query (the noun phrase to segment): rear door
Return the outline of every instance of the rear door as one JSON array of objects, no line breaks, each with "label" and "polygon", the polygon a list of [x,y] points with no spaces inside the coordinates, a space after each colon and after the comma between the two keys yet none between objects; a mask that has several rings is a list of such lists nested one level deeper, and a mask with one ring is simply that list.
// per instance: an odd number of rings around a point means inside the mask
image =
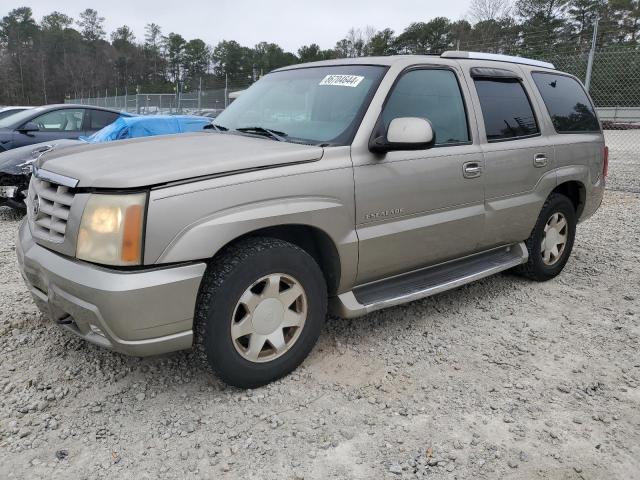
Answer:
[{"label": "rear door", "polygon": [[547,136],[542,131],[538,112],[524,82],[522,71],[516,66],[502,63],[484,66],[484,61],[482,67],[470,67],[468,71],[476,93],[477,110],[481,113],[478,120],[485,165],[485,197],[486,215],[485,230],[480,245],[483,249],[524,240],[529,236],[544,200],[537,192],[537,187],[542,178],[549,173],[551,181],[555,181],[552,172],[554,164],[554,151]]}]

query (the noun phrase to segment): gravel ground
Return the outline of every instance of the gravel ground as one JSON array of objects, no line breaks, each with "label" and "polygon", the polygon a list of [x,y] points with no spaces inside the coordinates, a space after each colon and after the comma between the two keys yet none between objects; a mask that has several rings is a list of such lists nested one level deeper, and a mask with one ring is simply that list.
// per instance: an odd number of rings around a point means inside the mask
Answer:
[{"label": "gravel ground", "polygon": [[624,186],[613,183],[598,214],[579,227],[573,256],[562,275],[552,281],[537,285],[507,273],[432,298],[351,320],[330,319],[313,354],[293,375],[266,387],[247,392],[227,387],[201,369],[190,351],[147,359],[129,358],[94,347],[67,335],[41,317],[23,285],[14,260],[14,235],[20,219],[0,208],[0,478],[122,478],[126,479],[185,478],[299,479],[354,478],[476,478],[619,479],[640,478],[640,292],[640,195],[627,188],[637,189],[640,169],[636,156],[635,172],[625,163]]},{"label": "gravel ground", "polygon": [[640,168],[638,164],[640,160],[640,129],[633,130],[605,130],[605,139],[610,148],[610,159],[611,165],[610,174],[608,179],[610,188],[614,190],[635,193],[640,193]]}]

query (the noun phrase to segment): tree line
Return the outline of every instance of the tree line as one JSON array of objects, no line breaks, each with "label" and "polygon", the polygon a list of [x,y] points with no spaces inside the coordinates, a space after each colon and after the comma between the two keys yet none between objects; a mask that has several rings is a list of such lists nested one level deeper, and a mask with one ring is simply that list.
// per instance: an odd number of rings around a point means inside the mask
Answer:
[{"label": "tree line", "polygon": [[554,52],[585,53],[591,42],[595,20],[599,19],[598,47],[612,47],[637,52],[640,48],[640,0],[472,0],[463,20],[453,20],[443,17],[414,22],[398,33],[388,28],[377,30],[373,27],[353,28],[331,48],[325,49],[314,43],[302,46],[295,53],[286,51],[276,43],[261,42],[250,48],[232,40],[224,40],[213,46],[198,38],[188,40],[176,32],[165,33],[158,24],[146,24],[144,38],[138,39],[130,28],[124,25],[107,35],[103,17],[94,9],[85,9],[77,18],[55,11],[36,21],[30,7],[15,8],[0,20],[0,104],[38,104],[58,102],[71,98],[132,93],[139,87],[141,92],[167,93],[205,88],[219,88],[225,84],[243,86],[274,69],[291,64],[335,58],[399,54],[437,54],[450,49],[485,51],[547,58]]}]

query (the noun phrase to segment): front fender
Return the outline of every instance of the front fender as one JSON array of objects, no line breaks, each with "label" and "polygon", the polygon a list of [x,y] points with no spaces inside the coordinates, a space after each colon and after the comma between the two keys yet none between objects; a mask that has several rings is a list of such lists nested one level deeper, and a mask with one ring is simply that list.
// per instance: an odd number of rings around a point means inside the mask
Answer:
[{"label": "front fender", "polygon": [[242,181],[238,178],[216,179],[210,181],[151,191],[145,239],[145,264],[181,262],[211,258],[223,247],[237,238],[264,228],[297,225],[312,227],[322,231],[333,242],[340,259],[342,276],[340,284],[354,280],[357,266],[357,239],[354,220],[353,177],[349,167],[267,178],[259,178],[265,173],[255,173],[256,181]]},{"label": "front fender", "polygon": [[[159,256],[157,263],[179,262],[196,258],[211,258],[224,246],[235,239],[252,232],[269,227],[285,225],[302,225],[314,227],[324,231],[338,246],[355,242],[353,228],[349,234],[349,219],[345,217],[345,206],[334,199],[319,197],[283,197],[275,199],[247,204],[223,210],[184,227]],[[327,231],[329,225],[333,226]]]}]

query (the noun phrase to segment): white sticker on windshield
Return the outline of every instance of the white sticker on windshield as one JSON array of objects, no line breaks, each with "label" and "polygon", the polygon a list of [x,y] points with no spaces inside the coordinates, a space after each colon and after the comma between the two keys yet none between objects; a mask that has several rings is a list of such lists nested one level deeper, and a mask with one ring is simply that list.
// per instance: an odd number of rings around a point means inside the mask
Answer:
[{"label": "white sticker on windshield", "polygon": [[338,74],[330,75],[325,76],[323,80],[318,85],[334,86],[357,87],[364,78],[364,76],[352,75],[336,75]]}]

